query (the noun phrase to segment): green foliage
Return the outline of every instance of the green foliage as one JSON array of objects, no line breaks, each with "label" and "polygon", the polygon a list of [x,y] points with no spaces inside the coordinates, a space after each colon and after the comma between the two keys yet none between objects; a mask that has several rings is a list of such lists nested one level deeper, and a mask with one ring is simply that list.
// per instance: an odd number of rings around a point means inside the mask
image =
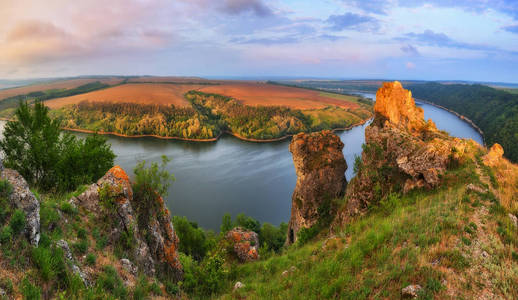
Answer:
[{"label": "green foliage", "polygon": [[236,216],[235,225],[243,228],[249,230],[253,231],[257,233],[260,233],[261,227],[260,222],[253,218],[245,215],[241,213]]},{"label": "green foliage", "polygon": [[208,243],[206,235],[203,229],[199,228],[197,224],[193,222],[189,222],[186,217],[174,216],[172,221],[177,235],[178,235],[180,241],[179,250],[184,253],[191,256],[197,260],[203,259],[209,249],[210,244]]},{"label": "green foliage", "polygon": [[161,196],[166,196],[169,187],[175,179],[174,176],[167,171],[166,167],[170,160],[166,156],[162,156],[162,161],[160,165],[157,163],[151,163],[151,167],[146,167],[146,161],[139,162],[134,170],[135,176],[133,187],[134,190],[137,194],[150,193],[153,194],[148,196],[144,199],[155,199],[157,194]]},{"label": "green foliage", "polygon": [[89,253],[86,257],[86,263],[90,266],[94,266],[96,263],[96,255],[92,253]]},{"label": "green foliage", "polygon": [[277,227],[273,225],[268,223],[264,223],[261,228],[259,235],[259,239],[260,241],[261,247],[265,247],[266,249],[275,251],[276,252],[280,251],[284,245],[287,236],[288,224],[283,222]]},{"label": "green foliage", "polygon": [[0,231],[0,243],[5,244],[3,243],[7,243],[12,240],[13,234],[13,232],[10,226],[8,225],[7,225],[3,227],[2,228]]},{"label": "green foliage", "polygon": [[42,228],[49,230],[56,227],[56,226],[60,220],[60,218],[59,214],[55,208],[55,203],[50,201],[42,201],[40,207],[40,223]]},{"label": "green foliage", "polygon": [[321,229],[318,225],[314,225],[308,228],[302,228],[297,234],[297,242],[299,245],[303,245],[317,236]]},{"label": "green foliage", "polygon": [[4,180],[0,180],[0,224],[3,224],[7,219],[11,212],[11,206],[10,206],[8,198],[12,191],[12,187],[8,182]]},{"label": "green foliage", "polygon": [[20,209],[16,209],[12,215],[11,217],[10,224],[9,224],[11,228],[14,235],[18,235],[19,234],[24,230],[26,221],[25,220],[25,213]]},{"label": "green foliage", "polygon": [[128,292],[124,285],[123,281],[119,276],[115,268],[111,266],[105,266],[103,272],[99,276],[96,283],[96,287],[99,292],[105,292],[109,293],[114,297],[118,299],[126,299],[128,296]]},{"label": "green foliage", "polygon": [[57,279],[63,279],[67,277],[66,269],[66,265],[64,260],[63,251],[58,248],[48,248],[40,246],[32,249],[31,255],[32,261],[38,270],[40,277],[43,281],[48,282]]},{"label": "green foliage", "polygon": [[134,300],[147,299],[150,289],[149,284],[146,277],[142,275],[138,277],[138,279],[135,287],[133,291],[133,298]]},{"label": "green foliage", "polygon": [[509,93],[505,91],[496,89],[483,85],[424,83],[426,84],[415,84],[407,86],[415,97],[429,101],[452,110],[470,119],[481,128],[484,133],[485,142],[489,145],[497,142],[503,146],[505,152],[504,155],[514,162],[518,161],[518,115],[518,95]]},{"label": "green foliage", "polygon": [[11,279],[6,277],[7,278],[4,278],[0,279],[0,288],[1,288],[8,294],[12,294],[14,290],[14,288],[13,283]]},{"label": "green foliage", "polygon": [[40,300],[41,298],[41,289],[31,283],[28,279],[29,278],[25,278],[22,280],[21,287],[21,292],[25,300]]},{"label": "green foliage", "polygon": [[234,226],[233,224],[231,215],[228,213],[226,213],[222,218],[222,223],[220,227],[220,232],[223,234],[225,234],[233,228]]},{"label": "green foliage", "polygon": [[175,284],[171,282],[167,282],[165,285],[165,289],[168,294],[174,296],[178,294],[179,290],[178,286]]},{"label": "green foliage", "polygon": [[72,245],[72,247],[77,254],[80,255],[86,254],[86,253],[88,249],[88,240],[84,239],[82,240],[80,240]]},{"label": "green foliage", "polygon": [[32,107],[25,103],[21,103],[17,109],[15,115],[16,120],[8,122],[5,128],[4,137],[0,142],[0,148],[5,154],[4,166],[17,170],[31,185],[35,185],[45,191],[53,190],[66,191],[75,189],[80,184],[92,182],[104,174],[113,164],[114,155],[105,139],[96,135],[89,136],[85,139],[79,139],[67,133],[62,133],[60,129],[60,122],[49,117],[48,108],[38,101]]}]

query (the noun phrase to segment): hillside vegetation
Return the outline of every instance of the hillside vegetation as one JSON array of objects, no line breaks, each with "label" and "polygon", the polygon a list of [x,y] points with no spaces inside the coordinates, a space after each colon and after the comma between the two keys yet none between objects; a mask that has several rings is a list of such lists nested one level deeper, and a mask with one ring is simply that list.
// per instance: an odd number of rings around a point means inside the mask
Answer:
[{"label": "hillside vegetation", "polygon": [[482,85],[451,84],[428,83],[409,85],[408,87],[413,93],[416,98],[423,99],[450,109],[472,120],[475,124],[481,128],[484,133],[484,139],[489,146],[495,143],[501,144],[505,151],[505,156],[514,162],[518,162],[518,95],[501,90]]},{"label": "hillside vegetation", "polygon": [[52,114],[63,121],[65,127],[75,129],[84,129],[95,131],[112,132],[125,135],[154,135],[162,137],[172,137],[188,139],[212,139],[218,137],[222,132],[227,131],[240,137],[259,140],[279,138],[300,132],[349,127],[362,122],[371,116],[370,104],[362,104],[354,109],[346,109],[338,107],[327,107],[323,109],[305,110],[299,110],[281,106],[253,106],[245,105],[236,99],[216,94],[209,94],[197,91],[191,91],[184,95],[192,107],[185,107],[129,103],[85,102],[66,106],[58,110],[53,110]]}]

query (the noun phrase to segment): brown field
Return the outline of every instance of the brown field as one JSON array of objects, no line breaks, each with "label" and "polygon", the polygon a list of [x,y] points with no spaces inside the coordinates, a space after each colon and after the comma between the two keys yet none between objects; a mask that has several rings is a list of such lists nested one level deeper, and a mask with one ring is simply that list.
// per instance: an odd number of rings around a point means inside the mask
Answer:
[{"label": "brown field", "polygon": [[180,77],[166,76],[168,77],[142,76],[144,77],[140,77],[132,78],[128,79],[128,82],[138,82],[143,83],[141,82],[164,83],[168,82],[171,83],[195,83],[199,82],[204,83],[216,83],[216,81],[203,79],[204,78],[194,77]]},{"label": "brown field", "polygon": [[62,80],[51,82],[31,85],[19,87],[0,90],[0,100],[14,96],[21,95],[33,92],[49,90],[54,89],[68,89],[75,88],[82,85],[98,81],[104,83],[112,85],[119,83],[123,80],[122,78],[112,77],[106,78],[80,78],[76,79]]},{"label": "brown field", "polygon": [[285,106],[296,109],[314,109],[323,108],[329,106],[337,106],[347,108],[355,108],[359,106],[355,102],[355,97],[334,94],[324,93],[317,91],[305,89],[282,86],[256,82],[230,82],[224,84],[213,86],[205,86],[199,90],[203,92],[219,94],[234,98],[241,101],[244,104],[254,106],[260,105],[267,106],[275,106],[273,105]]},{"label": "brown field", "polygon": [[78,103],[82,101],[101,102],[127,102],[145,104],[159,104],[168,105],[173,104],[177,106],[190,106],[189,102],[183,97],[187,91],[199,89],[203,86],[197,85],[158,84],[148,83],[134,83],[132,84],[126,84],[78,95],[50,100],[44,103],[52,109],[59,108],[65,105]]}]

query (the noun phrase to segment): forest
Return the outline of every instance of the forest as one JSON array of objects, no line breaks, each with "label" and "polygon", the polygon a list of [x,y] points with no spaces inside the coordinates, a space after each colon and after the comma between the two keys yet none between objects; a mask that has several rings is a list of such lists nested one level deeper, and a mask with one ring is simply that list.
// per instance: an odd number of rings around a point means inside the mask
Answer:
[{"label": "forest", "polygon": [[189,139],[211,139],[216,138],[223,132],[229,132],[242,138],[263,140],[278,138],[302,132],[348,127],[359,123],[371,116],[370,105],[362,104],[360,108],[351,110],[335,107],[303,111],[280,106],[252,106],[244,105],[237,100],[229,97],[195,91],[190,91],[184,96],[191,103],[191,107],[180,107],[172,105],[154,105],[130,103],[121,103],[99,102],[93,103],[84,101],[74,105],[69,105],[51,112],[53,116],[60,119],[65,127],[75,129],[84,129],[94,131],[112,132],[125,135],[151,135]]},{"label": "forest", "polygon": [[472,120],[475,124],[481,128],[484,133],[484,140],[489,147],[494,143],[498,143],[502,145],[505,151],[504,155],[513,162],[518,162],[518,94],[514,94],[486,86],[477,84],[472,85],[462,84],[452,84],[427,83],[423,84],[413,84],[408,86],[415,98],[429,101],[452,110]]}]

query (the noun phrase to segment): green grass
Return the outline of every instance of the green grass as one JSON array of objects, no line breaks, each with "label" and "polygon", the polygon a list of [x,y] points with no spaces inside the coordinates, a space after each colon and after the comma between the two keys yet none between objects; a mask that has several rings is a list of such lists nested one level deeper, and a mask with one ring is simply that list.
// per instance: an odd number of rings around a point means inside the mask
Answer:
[{"label": "green grass", "polygon": [[[358,219],[347,226],[338,234],[340,242],[333,247],[322,249],[323,241],[311,242],[299,248],[292,248],[282,255],[277,255],[264,261],[239,266],[232,273],[237,274],[229,284],[238,280],[245,284],[245,288],[237,292],[237,296],[255,299],[321,299],[334,298],[355,299],[378,298],[399,298],[401,289],[409,284],[419,284],[426,288],[425,293],[432,295],[442,290],[438,283],[443,278],[443,274],[422,264],[423,260],[431,262],[440,256],[448,267],[461,270],[469,266],[469,259],[461,255],[459,251],[433,251],[442,237],[459,234],[464,229],[460,222],[462,212],[454,209],[459,203],[464,189],[461,185],[447,189],[443,189],[433,193],[417,192],[401,197],[389,215],[382,209],[372,211],[368,216]],[[285,270],[289,270],[292,265],[298,269],[286,276],[281,275]],[[222,298],[231,298],[230,293]]]},{"label": "green grass", "polygon": [[345,95],[333,93],[324,92],[320,92],[319,95],[319,96],[331,98],[339,100],[344,100],[342,101],[349,102],[358,103],[358,99],[360,99],[360,97],[351,95]]}]

